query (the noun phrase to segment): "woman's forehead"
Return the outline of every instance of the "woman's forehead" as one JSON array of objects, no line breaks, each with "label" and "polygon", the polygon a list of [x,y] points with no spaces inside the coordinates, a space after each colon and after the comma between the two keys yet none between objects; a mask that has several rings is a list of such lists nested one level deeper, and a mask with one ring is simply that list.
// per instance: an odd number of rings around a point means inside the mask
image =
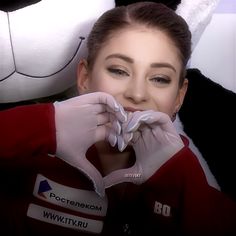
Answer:
[{"label": "woman's forehead", "polygon": [[179,61],[179,51],[172,40],[168,36],[167,34],[160,30],[144,27],[134,27],[132,28],[128,28],[118,31],[111,36],[103,46],[100,51],[100,53],[107,56],[108,55],[114,53],[116,54],[121,52],[135,58],[140,57],[144,58],[149,58],[155,60],[159,60],[167,58],[175,61]]}]

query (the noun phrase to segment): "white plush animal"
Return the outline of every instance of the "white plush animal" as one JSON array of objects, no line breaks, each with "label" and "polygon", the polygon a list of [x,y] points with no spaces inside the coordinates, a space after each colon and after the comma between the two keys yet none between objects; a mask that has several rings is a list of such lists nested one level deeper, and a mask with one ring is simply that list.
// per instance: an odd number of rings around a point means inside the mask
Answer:
[{"label": "white plush animal", "polygon": [[84,1],[72,0],[42,0],[42,1],[24,8],[11,12],[6,12],[0,11],[0,20],[1,24],[0,31],[0,103],[14,102],[39,98],[57,94],[64,91],[72,86],[76,83],[76,66],[80,58],[86,56],[86,39],[95,20],[105,11],[115,6],[114,0],[88,0]]}]

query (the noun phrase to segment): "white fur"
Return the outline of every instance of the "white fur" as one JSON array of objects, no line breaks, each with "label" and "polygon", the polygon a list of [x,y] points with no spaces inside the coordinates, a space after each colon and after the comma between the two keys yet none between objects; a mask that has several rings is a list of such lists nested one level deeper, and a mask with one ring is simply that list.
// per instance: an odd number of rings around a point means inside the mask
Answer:
[{"label": "white fur", "polygon": [[201,37],[202,34],[207,26],[210,22],[214,11],[216,7],[220,0],[181,0],[181,2],[178,6],[176,12],[179,15],[184,18],[188,25],[192,34],[192,51],[193,51]]}]

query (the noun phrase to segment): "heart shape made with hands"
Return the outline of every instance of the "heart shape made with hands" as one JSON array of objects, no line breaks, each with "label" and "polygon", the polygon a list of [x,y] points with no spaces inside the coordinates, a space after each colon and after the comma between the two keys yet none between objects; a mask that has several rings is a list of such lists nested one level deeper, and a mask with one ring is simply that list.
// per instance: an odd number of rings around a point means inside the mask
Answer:
[{"label": "heart shape made with hands", "polygon": [[119,183],[126,182],[131,182],[137,184],[142,184],[147,180],[167,161],[183,148],[184,144],[180,136],[177,132],[170,118],[167,114],[150,110],[151,111],[139,111],[129,114],[127,122],[123,123],[121,135],[117,138],[118,146],[118,150],[123,151],[129,143],[133,147],[136,156],[136,160],[133,166],[129,168],[117,170],[112,172],[103,178],[106,189],[107,188]]},{"label": "heart shape made with hands", "polygon": [[[178,134],[169,116],[164,113],[150,110],[148,111],[137,111],[133,113],[127,114],[121,105],[117,103],[111,95],[100,92],[75,97],[65,101],[54,103],[55,111],[56,136],[57,144],[56,156],[60,158],[64,161],[82,171],[93,183],[96,192],[101,196],[105,196],[105,189],[116,184],[124,182],[131,182],[135,184],[141,184],[151,177],[159,168],[184,146],[182,140]],[[107,140],[112,146],[118,145],[118,150],[123,151],[129,144],[134,148],[136,159],[134,165],[129,168],[121,169],[116,170],[103,177],[97,169],[86,157],[86,153],[89,147],[98,142]]]}]

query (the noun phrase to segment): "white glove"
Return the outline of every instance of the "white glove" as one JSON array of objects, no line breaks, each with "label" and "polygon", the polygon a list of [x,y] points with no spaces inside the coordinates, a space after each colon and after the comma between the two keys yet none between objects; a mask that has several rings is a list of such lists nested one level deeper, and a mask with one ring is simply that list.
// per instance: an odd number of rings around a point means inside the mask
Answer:
[{"label": "white glove", "polygon": [[105,192],[103,178],[99,172],[86,158],[86,153],[89,147],[99,141],[105,140],[109,141],[112,146],[114,146],[121,131],[121,127],[119,123],[121,123],[127,120],[126,114],[121,105],[119,105],[111,95],[101,92],[97,92],[79,96],[65,101],[54,103],[55,111],[56,137],[57,145],[56,156],[80,170],[90,178],[94,184],[95,190],[100,196],[104,196]]},{"label": "white glove", "polygon": [[127,133],[133,132],[133,137],[130,143],[133,147],[135,152],[136,158],[136,162],[132,167],[111,172],[110,174],[104,177],[105,187],[106,188],[119,183],[126,182],[132,182],[136,184],[141,184],[147,180],[165,163],[175,154],[179,151],[184,147],[183,141],[176,131],[176,130],[171,120],[168,115],[160,112],[150,111],[145,111],[141,112],[137,111],[139,112],[134,112],[132,116],[128,118],[127,126],[123,128],[123,136]]}]

